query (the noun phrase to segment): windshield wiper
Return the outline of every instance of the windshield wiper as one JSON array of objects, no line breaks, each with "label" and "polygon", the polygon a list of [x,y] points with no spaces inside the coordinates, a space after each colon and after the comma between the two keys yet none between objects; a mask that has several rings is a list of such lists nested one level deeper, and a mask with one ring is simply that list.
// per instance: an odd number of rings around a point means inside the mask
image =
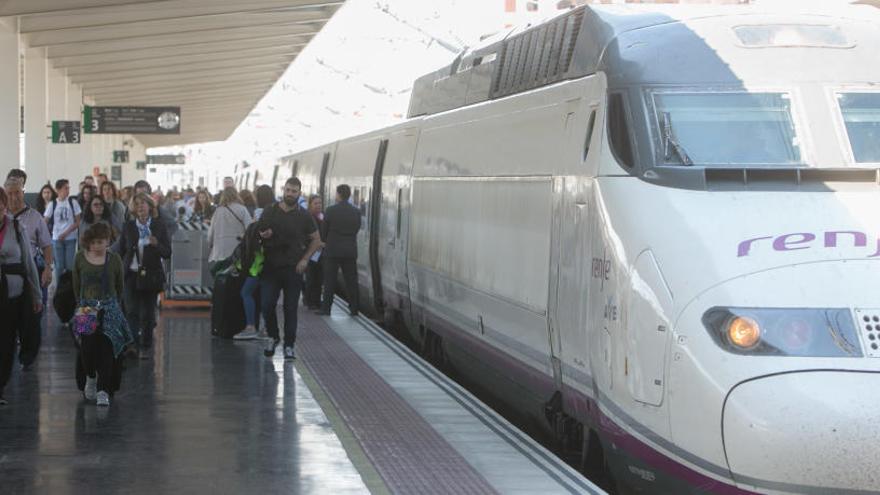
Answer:
[{"label": "windshield wiper", "polygon": [[684,148],[677,140],[675,137],[672,125],[671,117],[669,112],[662,113],[663,121],[664,149],[664,159],[668,161],[672,156],[673,152],[678,156],[683,165],[687,166],[691,166],[694,164]]}]

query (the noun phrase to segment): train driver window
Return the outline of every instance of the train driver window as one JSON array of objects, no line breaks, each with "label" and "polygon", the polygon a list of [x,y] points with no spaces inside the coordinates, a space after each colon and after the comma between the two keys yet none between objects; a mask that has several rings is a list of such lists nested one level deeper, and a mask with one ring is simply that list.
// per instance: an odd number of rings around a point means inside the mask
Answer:
[{"label": "train driver window", "polygon": [[611,93],[608,99],[608,118],[609,136],[611,147],[617,159],[620,163],[628,168],[634,167],[634,153],[632,147],[632,143],[629,131],[629,124],[623,94],[619,93]]},{"label": "train driver window", "polygon": [[661,163],[669,165],[736,166],[800,166],[803,162],[801,147],[792,111],[792,102],[789,94],[772,92],[656,92],[653,96],[660,147]]},{"label": "train driver window", "polygon": [[850,144],[853,159],[857,164],[880,163],[880,92],[840,93],[836,95],[842,114],[848,140]]}]

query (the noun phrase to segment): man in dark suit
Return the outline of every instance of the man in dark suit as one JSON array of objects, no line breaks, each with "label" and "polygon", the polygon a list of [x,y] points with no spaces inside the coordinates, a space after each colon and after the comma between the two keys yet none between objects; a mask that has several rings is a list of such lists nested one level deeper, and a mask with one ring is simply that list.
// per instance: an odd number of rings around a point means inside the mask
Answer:
[{"label": "man in dark suit", "polygon": [[323,236],[325,243],[322,255],[325,270],[324,275],[324,288],[322,306],[318,314],[329,315],[334,294],[338,271],[341,266],[351,315],[355,316],[359,313],[357,274],[357,234],[361,227],[361,215],[359,210],[348,202],[351,195],[351,187],[345,184],[337,186],[336,203],[332,206],[327,208],[324,215]]}]

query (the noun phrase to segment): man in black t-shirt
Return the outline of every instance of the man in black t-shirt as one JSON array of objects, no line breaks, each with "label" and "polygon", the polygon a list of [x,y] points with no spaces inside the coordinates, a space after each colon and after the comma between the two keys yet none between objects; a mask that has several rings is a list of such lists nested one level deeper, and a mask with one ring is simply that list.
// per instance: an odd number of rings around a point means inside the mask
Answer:
[{"label": "man in black t-shirt", "polygon": [[321,239],[311,215],[299,205],[301,182],[295,177],[287,180],[285,184],[283,201],[275,204],[265,210],[257,224],[256,228],[261,238],[265,256],[265,264],[260,276],[261,308],[270,339],[264,351],[267,358],[272,356],[280,340],[276,309],[277,300],[282,289],[284,293],[284,359],[293,359],[297,327],[298,304],[303,285],[303,275],[314,252],[320,247]]}]

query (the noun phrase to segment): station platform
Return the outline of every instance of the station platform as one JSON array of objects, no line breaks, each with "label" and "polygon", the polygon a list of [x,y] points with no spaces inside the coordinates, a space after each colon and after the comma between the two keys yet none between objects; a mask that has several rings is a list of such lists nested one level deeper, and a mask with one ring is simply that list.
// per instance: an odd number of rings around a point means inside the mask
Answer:
[{"label": "station platform", "polygon": [[236,342],[211,337],[209,316],[205,311],[163,310],[149,359],[128,360],[121,388],[107,409],[86,403],[74,382],[75,349],[69,337],[54,320],[45,332],[42,353],[33,369],[24,373],[16,368],[5,393],[11,404],[0,409],[0,491],[11,493],[341,493],[599,494],[601,490],[365,317],[352,318],[340,308],[323,318],[301,308],[296,361],[284,361],[279,350],[274,358],[263,357],[262,341]]}]

